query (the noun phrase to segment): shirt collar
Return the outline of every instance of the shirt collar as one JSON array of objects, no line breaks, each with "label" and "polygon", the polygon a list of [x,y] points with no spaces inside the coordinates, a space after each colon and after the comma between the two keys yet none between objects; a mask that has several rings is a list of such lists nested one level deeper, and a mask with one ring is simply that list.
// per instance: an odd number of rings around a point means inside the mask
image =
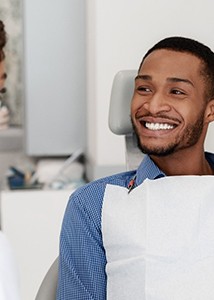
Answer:
[{"label": "shirt collar", "polygon": [[156,165],[148,155],[145,155],[144,159],[143,160],[137,170],[136,175],[136,185],[140,185],[145,179],[155,179],[166,176],[165,175],[164,172],[159,169],[157,165]]},{"label": "shirt collar", "polygon": [[[141,184],[145,179],[155,179],[166,176],[164,172],[159,169],[158,167],[148,155],[145,155],[144,159],[143,160],[138,168],[136,172],[136,184],[137,186]],[[205,156],[210,165],[214,168],[214,155],[213,153],[205,152]]]},{"label": "shirt collar", "polygon": [[214,154],[209,152],[205,152],[205,155],[206,159],[212,168],[214,169]]}]

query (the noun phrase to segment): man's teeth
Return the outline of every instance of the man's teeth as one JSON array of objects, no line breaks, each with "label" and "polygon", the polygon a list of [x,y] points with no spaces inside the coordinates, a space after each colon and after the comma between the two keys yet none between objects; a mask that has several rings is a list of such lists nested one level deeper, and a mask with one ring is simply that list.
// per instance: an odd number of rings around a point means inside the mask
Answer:
[{"label": "man's teeth", "polygon": [[175,128],[173,127],[175,126],[165,123],[152,123],[146,122],[145,125],[145,127],[151,130],[167,130]]}]

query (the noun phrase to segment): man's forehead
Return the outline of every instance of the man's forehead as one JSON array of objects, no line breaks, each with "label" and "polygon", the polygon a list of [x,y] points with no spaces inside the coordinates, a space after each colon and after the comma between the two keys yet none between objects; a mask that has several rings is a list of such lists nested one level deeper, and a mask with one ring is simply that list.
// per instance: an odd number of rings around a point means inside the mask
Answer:
[{"label": "man's forehead", "polygon": [[159,70],[160,72],[164,72],[168,70],[181,71],[185,71],[189,72],[194,71],[198,73],[200,67],[200,71],[203,64],[202,61],[196,56],[188,52],[184,52],[176,51],[168,49],[157,49],[150,53],[144,60],[139,71],[139,75],[143,72],[147,72],[147,70]]}]

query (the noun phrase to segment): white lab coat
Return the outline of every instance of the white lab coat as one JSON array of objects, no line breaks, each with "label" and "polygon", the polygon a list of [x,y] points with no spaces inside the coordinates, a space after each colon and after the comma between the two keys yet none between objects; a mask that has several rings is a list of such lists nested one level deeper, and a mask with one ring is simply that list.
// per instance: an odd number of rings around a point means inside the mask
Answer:
[{"label": "white lab coat", "polygon": [[16,265],[13,253],[10,245],[7,239],[4,234],[0,231],[0,300],[20,300],[19,291],[18,274]]}]

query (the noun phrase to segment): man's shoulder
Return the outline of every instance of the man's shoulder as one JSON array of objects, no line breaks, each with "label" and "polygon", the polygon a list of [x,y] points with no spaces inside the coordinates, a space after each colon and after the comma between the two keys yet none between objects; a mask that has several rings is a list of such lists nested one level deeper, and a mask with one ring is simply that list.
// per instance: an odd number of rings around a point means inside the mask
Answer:
[{"label": "man's shoulder", "polygon": [[69,200],[76,201],[83,204],[87,203],[88,204],[94,202],[95,205],[102,202],[105,191],[106,185],[111,184],[111,185],[115,185],[123,187],[127,187],[129,182],[136,173],[135,169],[134,171],[129,171],[116,174],[98,179],[90,182],[79,188],[74,192],[72,194]]},{"label": "man's shoulder", "polygon": [[80,210],[96,220],[100,220],[100,215],[101,213],[105,189],[108,184],[126,187],[133,176],[135,175],[136,171],[129,171],[125,172],[98,179],[88,183],[83,186],[79,188],[71,194],[67,207],[67,211],[66,215],[69,215],[75,211]]},{"label": "man's shoulder", "polygon": [[77,197],[90,194],[91,195],[95,193],[97,197],[102,196],[105,190],[107,184],[108,185],[109,184],[116,185],[124,187],[127,187],[129,182],[134,176],[136,174],[136,170],[132,170],[134,171],[129,171],[116,174],[98,179],[90,182],[81,187],[73,193],[73,196]]}]

